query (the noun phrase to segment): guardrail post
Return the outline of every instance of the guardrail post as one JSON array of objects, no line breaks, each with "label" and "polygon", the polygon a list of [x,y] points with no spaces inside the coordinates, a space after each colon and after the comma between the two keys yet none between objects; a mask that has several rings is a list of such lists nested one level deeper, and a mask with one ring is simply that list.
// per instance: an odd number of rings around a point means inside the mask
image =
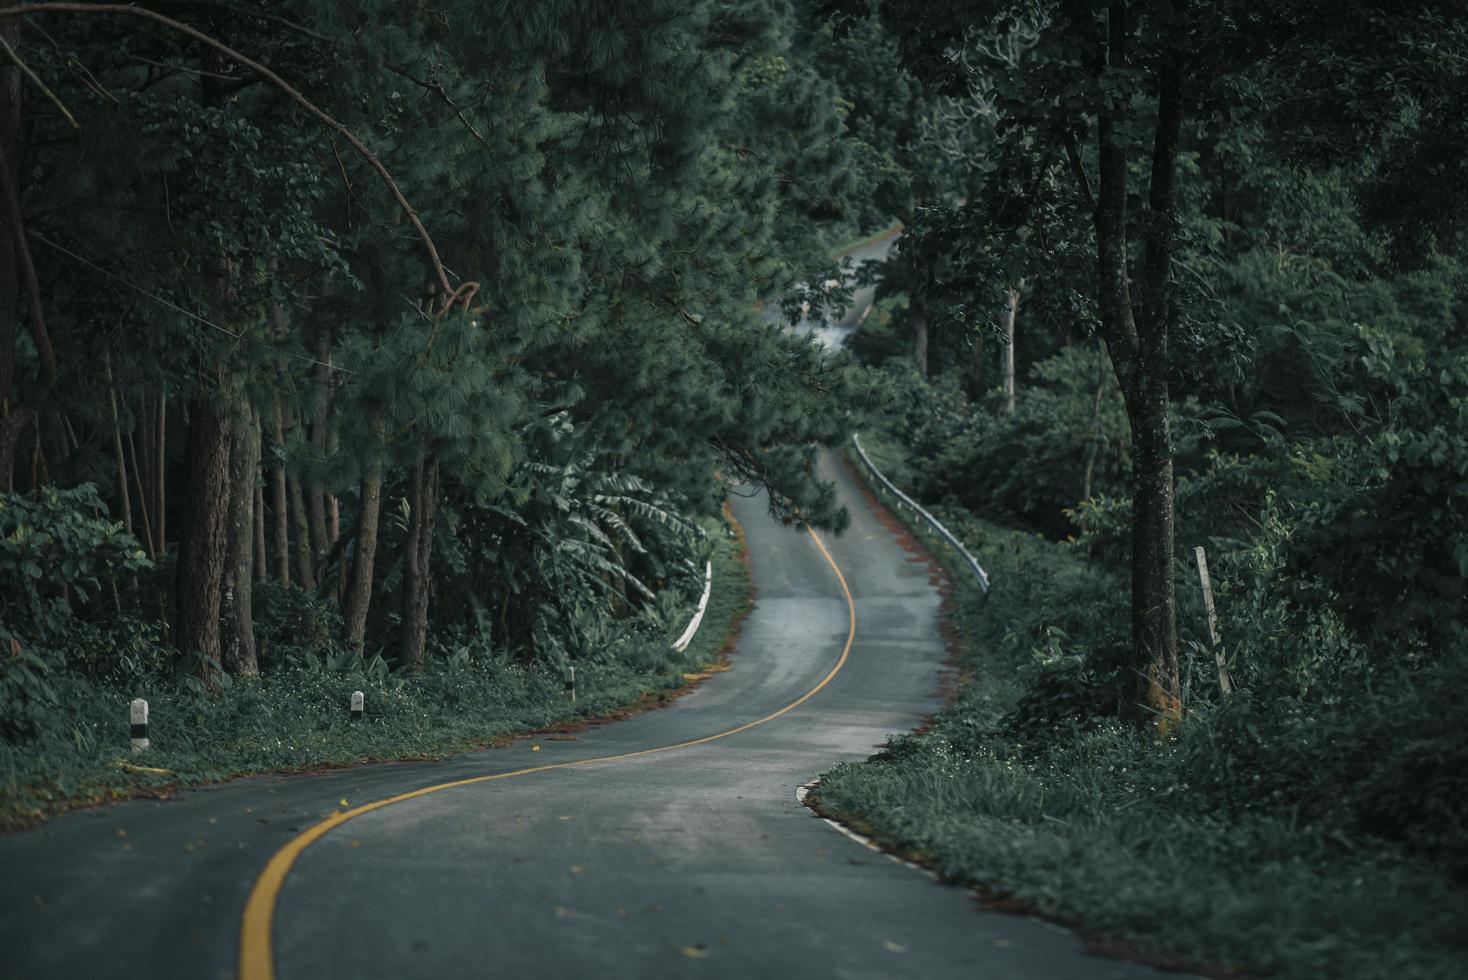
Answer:
[{"label": "guardrail post", "polygon": [[568,698],[573,705],[576,701],[575,670],[574,666],[568,664],[564,670],[564,690]]}]

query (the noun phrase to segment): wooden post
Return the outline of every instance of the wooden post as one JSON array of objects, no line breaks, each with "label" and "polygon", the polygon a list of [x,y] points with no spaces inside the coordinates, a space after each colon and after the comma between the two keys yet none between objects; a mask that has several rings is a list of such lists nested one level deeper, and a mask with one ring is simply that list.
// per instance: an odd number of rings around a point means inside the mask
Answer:
[{"label": "wooden post", "polygon": [[1211,586],[1211,582],[1204,548],[1198,545],[1195,549],[1195,557],[1202,590],[1210,642],[1217,668],[1221,692],[1226,696],[1232,693],[1233,685],[1227,669],[1218,631],[1216,611]]}]

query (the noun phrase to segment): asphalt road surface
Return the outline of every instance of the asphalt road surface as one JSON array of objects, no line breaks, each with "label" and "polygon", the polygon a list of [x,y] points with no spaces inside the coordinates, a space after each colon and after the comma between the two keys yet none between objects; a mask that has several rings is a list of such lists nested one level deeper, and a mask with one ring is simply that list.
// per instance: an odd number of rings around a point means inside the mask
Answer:
[{"label": "asphalt road surface", "polygon": [[[1063,928],[1019,916],[982,911],[967,890],[943,885],[842,835],[796,801],[797,788],[837,762],[862,759],[936,709],[945,653],[938,626],[939,598],[928,571],[877,519],[843,470],[827,457],[824,475],[837,480],[854,522],[845,536],[820,538],[767,519],[762,499],[736,500],[736,515],[745,526],[757,599],[727,671],[667,708],[587,731],[573,741],[526,740],[444,762],[373,766],[312,776],[257,777],[157,801],[137,801],[71,813],[0,841],[0,977],[295,978],[425,977],[586,978],[1137,978],[1159,976],[1144,967],[1091,955]],[[429,791],[370,809],[358,807],[424,789]]]},{"label": "asphalt road surface", "polygon": [[[792,328],[795,333],[815,336],[827,349],[836,350],[842,348],[864,319],[875,300],[875,287],[870,285],[855,287],[854,276],[849,280],[853,283],[852,301],[843,315],[828,322],[822,322],[804,318]],[[866,242],[842,255],[850,259],[852,272],[858,271],[865,263],[884,260],[899,240],[900,234],[894,233],[873,241]],[[785,323],[778,304],[770,304],[766,309],[765,317],[768,322]]]}]

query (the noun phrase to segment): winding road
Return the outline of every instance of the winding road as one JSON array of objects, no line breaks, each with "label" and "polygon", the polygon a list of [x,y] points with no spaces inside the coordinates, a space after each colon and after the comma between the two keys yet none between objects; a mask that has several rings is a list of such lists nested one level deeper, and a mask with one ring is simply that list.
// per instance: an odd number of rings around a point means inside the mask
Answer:
[{"label": "winding road", "polygon": [[134,977],[166,978],[561,977],[1138,978],[1160,976],[1141,966],[1085,954],[1081,942],[1059,926],[981,909],[966,890],[944,886],[840,833],[797,802],[797,789],[836,762],[860,760],[937,709],[946,653],[939,627],[940,598],[926,562],[903,548],[833,457],[823,459],[823,475],[836,481],[853,518],[851,530],[835,539],[776,524],[758,498],[734,501],[748,540],[756,597],[728,670],[664,709],[591,729],[574,740],[526,740],[442,762],[371,766],[311,776],[256,777],[179,795],[78,811],[0,839],[0,976],[11,978]]}]

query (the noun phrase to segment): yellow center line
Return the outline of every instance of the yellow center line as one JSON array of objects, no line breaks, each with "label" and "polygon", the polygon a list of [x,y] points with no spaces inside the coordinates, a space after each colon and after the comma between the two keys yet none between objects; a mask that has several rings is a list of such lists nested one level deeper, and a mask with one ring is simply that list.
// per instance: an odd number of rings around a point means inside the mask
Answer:
[{"label": "yellow center line", "polygon": [[280,891],[294,863],[305,849],[337,827],[356,817],[391,805],[453,788],[549,771],[622,760],[673,751],[709,743],[742,733],[778,718],[802,705],[828,685],[847,663],[856,633],[854,600],[844,575],[824,543],[814,531],[807,528],[813,541],[836,575],[848,607],[849,630],[841,655],[829,672],[812,688],[797,699],[768,715],[722,732],[673,744],[618,754],[532,767],[501,773],[471,777],[425,787],[334,813],[292,839],[273,855],[253,886],[242,917],[239,980],[274,980],[272,922]]}]

